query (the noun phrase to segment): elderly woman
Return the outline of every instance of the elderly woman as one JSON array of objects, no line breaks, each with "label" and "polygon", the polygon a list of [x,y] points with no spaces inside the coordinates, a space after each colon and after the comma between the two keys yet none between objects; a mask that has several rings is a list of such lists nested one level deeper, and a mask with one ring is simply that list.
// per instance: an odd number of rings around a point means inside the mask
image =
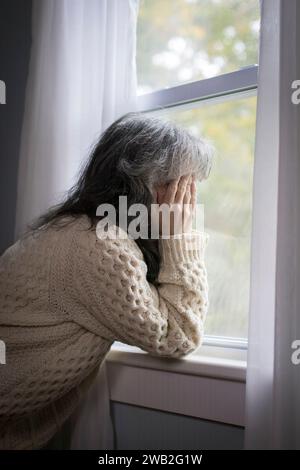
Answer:
[{"label": "elderly woman", "polygon": [[[207,178],[210,168],[211,151],[209,145],[172,123],[137,113],[129,113],[116,121],[102,134],[76,184],[61,204],[52,208],[29,227],[25,235],[2,255],[0,267],[0,339],[6,343],[6,365],[0,366],[0,447],[4,449],[30,449],[43,447],[52,437],[77,407],[79,399],[91,384],[101,363],[115,340],[139,347],[155,356],[179,358],[198,348],[203,336],[203,327],[208,305],[206,271],[203,258],[208,235],[192,230],[192,215],[196,199],[195,179]],[[126,196],[128,208],[138,202],[150,210],[153,204],[175,206],[181,215],[183,222],[178,230],[170,211],[169,234],[162,233],[163,222],[159,216],[158,238],[131,237],[129,232],[120,222],[119,196]],[[117,216],[116,225],[108,224],[107,231],[97,210],[101,204],[109,204],[115,208]],[[147,229],[150,235],[152,219],[150,214]]]}]

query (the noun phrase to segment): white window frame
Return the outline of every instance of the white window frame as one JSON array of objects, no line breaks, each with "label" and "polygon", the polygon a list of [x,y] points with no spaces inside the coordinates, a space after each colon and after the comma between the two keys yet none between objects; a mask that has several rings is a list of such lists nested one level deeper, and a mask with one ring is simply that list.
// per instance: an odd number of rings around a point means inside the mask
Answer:
[{"label": "white window frame", "polygon": [[138,110],[142,112],[150,112],[172,107],[206,100],[210,100],[239,93],[245,93],[251,91],[255,91],[257,88],[258,65],[251,66],[242,68],[233,72],[220,75],[210,78],[196,81],[156,91],[138,96]]}]

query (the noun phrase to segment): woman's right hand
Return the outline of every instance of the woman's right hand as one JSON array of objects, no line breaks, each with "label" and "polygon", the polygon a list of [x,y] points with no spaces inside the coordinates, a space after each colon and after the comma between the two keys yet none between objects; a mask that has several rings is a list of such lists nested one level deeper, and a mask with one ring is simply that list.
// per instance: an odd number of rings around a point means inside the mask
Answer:
[{"label": "woman's right hand", "polygon": [[[159,214],[159,227],[160,235],[166,236],[170,235],[171,236],[182,233],[190,232],[192,229],[192,225],[196,201],[196,187],[194,175],[185,175],[161,187],[157,188],[157,202],[159,205],[166,204],[170,210],[166,211],[162,210]],[[166,216],[169,220],[163,220]]]}]

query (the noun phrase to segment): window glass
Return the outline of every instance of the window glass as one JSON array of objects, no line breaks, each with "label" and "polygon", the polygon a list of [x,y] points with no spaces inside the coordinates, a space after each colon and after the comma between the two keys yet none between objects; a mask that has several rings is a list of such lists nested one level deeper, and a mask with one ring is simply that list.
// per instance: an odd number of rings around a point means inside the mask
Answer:
[{"label": "window glass", "polygon": [[207,318],[205,331],[207,335],[224,336],[246,338],[248,325],[250,269],[251,214],[252,210],[252,185],[254,154],[254,145],[256,110],[256,97],[252,96],[215,103],[214,101],[203,102],[196,108],[185,110],[179,107],[168,110],[165,115],[186,128],[196,135],[208,137],[213,143],[216,151],[210,176],[207,180],[198,184],[198,202],[204,204],[205,230],[209,233],[210,238],[206,254],[206,262],[210,291],[210,306]]},{"label": "window glass", "polygon": [[260,17],[259,0],[140,0],[139,14],[137,28],[137,59],[138,93],[141,94],[191,81],[203,79],[233,71],[258,62],[258,45]]}]

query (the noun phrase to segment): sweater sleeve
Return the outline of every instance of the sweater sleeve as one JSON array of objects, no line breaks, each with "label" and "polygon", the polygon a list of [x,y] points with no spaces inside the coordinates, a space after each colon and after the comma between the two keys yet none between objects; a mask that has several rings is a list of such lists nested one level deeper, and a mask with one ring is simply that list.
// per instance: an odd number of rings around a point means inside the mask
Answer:
[{"label": "sweater sleeve", "polygon": [[95,250],[89,249],[89,265],[83,275],[84,281],[78,284],[82,296],[88,299],[89,308],[97,319],[111,333],[113,339],[139,347],[155,356],[181,357],[198,348],[202,342],[204,322],[208,306],[208,291],[207,276],[204,261],[204,253],[208,238],[206,233],[193,232],[189,234],[184,234],[179,238],[159,239],[161,262],[157,288],[146,280],[147,268],[141,252],[134,241],[130,239],[115,239],[95,240]]}]

